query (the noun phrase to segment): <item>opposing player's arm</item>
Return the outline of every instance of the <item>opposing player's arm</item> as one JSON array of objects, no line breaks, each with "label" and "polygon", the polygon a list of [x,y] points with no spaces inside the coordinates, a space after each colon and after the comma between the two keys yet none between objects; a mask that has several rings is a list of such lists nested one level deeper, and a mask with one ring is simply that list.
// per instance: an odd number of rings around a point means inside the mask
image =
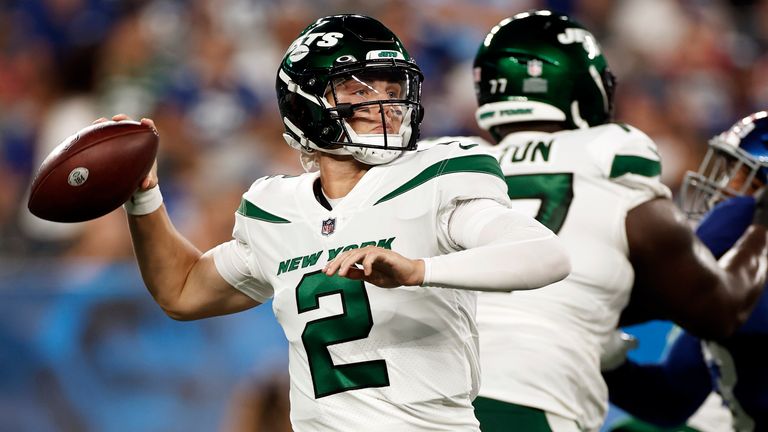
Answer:
[{"label": "opposing player's arm", "polygon": [[657,364],[642,364],[629,360],[620,366],[610,371],[604,371],[603,376],[608,386],[611,402],[639,419],[664,427],[673,427],[683,424],[702,404],[712,390],[712,381],[702,354],[700,341],[684,332],[675,341],[665,359]]},{"label": "opposing player's arm", "polygon": [[726,337],[745,321],[762,291],[768,267],[768,233],[764,225],[752,224],[737,243],[718,262],[690,229],[684,216],[669,199],[660,198],[648,201],[632,209],[627,215],[626,229],[631,261],[635,270],[635,282],[629,307],[622,316],[622,325],[654,319],[667,319],[675,322],[696,336],[709,339]]},{"label": "opposing player's arm", "polygon": [[240,311],[256,306],[261,303],[235,289],[218,273],[212,254],[203,254],[183,237],[173,226],[167,214],[164,205],[148,215],[128,217],[135,252],[143,280],[150,293],[167,315],[178,320],[190,320],[228,314]]}]

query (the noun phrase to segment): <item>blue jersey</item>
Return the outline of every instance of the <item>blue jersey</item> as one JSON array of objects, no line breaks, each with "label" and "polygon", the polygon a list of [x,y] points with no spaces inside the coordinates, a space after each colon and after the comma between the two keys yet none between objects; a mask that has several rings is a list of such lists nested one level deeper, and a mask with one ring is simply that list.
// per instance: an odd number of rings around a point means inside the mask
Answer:
[{"label": "blue jersey", "polygon": [[[735,426],[740,430],[768,431],[768,352],[765,348],[768,344],[768,294],[764,292],[746,323],[730,337],[716,343],[700,341],[685,332],[676,339],[661,364],[641,365],[629,361],[616,370],[604,374],[610,390],[610,398],[613,403],[641,419],[662,426],[674,426],[682,423],[697,410],[712,389],[717,389],[733,414]],[[696,234],[717,258],[721,257],[734,245],[751,223],[755,205],[753,197],[736,197],[715,206],[700,223]]]},{"label": "blue jersey", "polygon": [[[698,236],[718,259],[729,250],[741,236],[751,223],[756,201],[751,197],[735,197],[716,206],[703,218],[696,232]],[[746,323],[737,330],[736,334],[768,334],[768,296],[764,293]]]},{"label": "blue jersey", "polygon": [[609,389],[609,396],[611,402],[639,419],[662,427],[673,427],[684,423],[698,408],[704,401],[712,390],[712,381],[702,353],[700,341],[687,333],[682,333],[669,348],[664,359],[658,364],[640,364],[629,360],[617,369],[603,374]]},{"label": "blue jersey", "polygon": [[[737,330],[733,336],[716,343],[704,343],[705,355],[715,385],[734,415],[734,421],[747,424],[754,420],[756,430],[768,429],[768,350],[764,347],[768,346],[768,295],[764,292],[746,323]],[[703,219],[696,233],[717,258],[723,255],[741,236],[750,224],[756,203],[752,197],[737,197],[719,204]]]}]

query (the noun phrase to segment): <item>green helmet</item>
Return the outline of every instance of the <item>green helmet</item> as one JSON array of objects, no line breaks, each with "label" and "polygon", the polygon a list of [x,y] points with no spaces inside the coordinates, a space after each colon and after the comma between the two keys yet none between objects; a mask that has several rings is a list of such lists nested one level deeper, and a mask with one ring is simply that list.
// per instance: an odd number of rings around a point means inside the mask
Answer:
[{"label": "green helmet", "polygon": [[276,87],[280,111],[286,131],[284,136],[289,145],[302,151],[304,155],[319,151],[335,154],[354,156],[357,160],[372,165],[390,162],[407,150],[415,150],[423,111],[420,100],[423,75],[395,34],[377,20],[362,15],[335,15],[319,19],[305,29],[286,51],[277,74]]},{"label": "green helmet", "polygon": [[504,124],[533,121],[561,121],[566,129],[586,128],[610,121],[615,80],[594,36],[582,26],[564,15],[545,10],[522,13],[503,20],[489,32],[479,49],[474,62],[475,89],[479,107],[476,116],[479,126],[495,134],[494,127]]}]

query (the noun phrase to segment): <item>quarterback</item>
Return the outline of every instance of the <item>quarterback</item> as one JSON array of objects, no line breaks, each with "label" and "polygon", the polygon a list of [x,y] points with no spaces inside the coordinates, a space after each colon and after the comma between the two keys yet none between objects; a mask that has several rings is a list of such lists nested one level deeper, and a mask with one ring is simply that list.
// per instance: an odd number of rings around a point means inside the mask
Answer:
[{"label": "quarterback", "polygon": [[479,385],[477,328],[475,322],[476,290],[507,292],[540,287],[566,277],[571,263],[557,236],[533,218],[511,210],[506,185],[497,161],[474,144],[444,142],[415,149],[423,111],[420,101],[422,74],[397,37],[377,20],[357,15],[339,15],[319,19],[304,30],[286,52],[277,73],[276,88],[287,143],[299,151],[307,173],[297,176],[271,176],[257,180],[244,195],[235,215],[234,239],[202,254],[175,231],[163,207],[154,172],[126,206],[135,251],[145,284],[159,305],[174,319],[193,319],[238,312],[272,299],[272,307],[289,343],[291,419],[295,431],[478,431],[472,403]]},{"label": "quarterback", "polygon": [[661,165],[654,141],[629,125],[610,123],[614,79],[593,35],[568,17],[548,11],[532,11],[505,19],[489,32],[476,54],[474,75],[479,106],[476,121],[499,141],[494,150],[503,170],[515,208],[528,212],[561,237],[572,258],[572,272],[568,278],[544,289],[506,295],[497,293],[481,293],[478,299],[482,384],[475,411],[484,431],[528,430],[578,431],[597,430],[603,422],[608,400],[606,386],[600,374],[601,348],[616,327],[631,294],[638,307],[634,319],[665,318],[674,321],[692,333],[705,337],[722,337],[732,332],[747,316],[763,286],[768,258],[768,235],[764,223],[750,224],[737,244],[718,261],[700,243],[671,199],[669,190],[659,180]]}]

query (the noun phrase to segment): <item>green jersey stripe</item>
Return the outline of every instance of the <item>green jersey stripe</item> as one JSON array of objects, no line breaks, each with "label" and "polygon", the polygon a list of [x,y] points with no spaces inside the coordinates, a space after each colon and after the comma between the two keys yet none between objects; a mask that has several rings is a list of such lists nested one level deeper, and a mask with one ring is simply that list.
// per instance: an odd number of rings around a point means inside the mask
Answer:
[{"label": "green jersey stripe", "polygon": [[629,173],[636,174],[648,177],[654,177],[660,175],[661,171],[661,165],[659,161],[636,156],[622,155],[618,155],[614,157],[609,178],[616,178]]},{"label": "green jersey stripe", "polygon": [[475,172],[493,175],[498,177],[504,182],[504,176],[495,158],[489,155],[470,155],[443,160],[428,167],[416,176],[385,196],[378,200],[374,205],[390,200],[439,176],[452,173],[465,172]]},{"label": "green jersey stripe", "polygon": [[539,409],[478,396],[472,403],[475,410],[475,414],[483,429],[481,430],[498,431],[502,431],[511,430],[509,425],[514,425],[515,430],[519,430],[543,432],[554,432],[549,423],[545,412]]},{"label": "green jersey stripe", "polygon": [[290,221],[265,211],[252,203],[243,198],[236,212],[246,217],[272,223],[290,223]]}]

